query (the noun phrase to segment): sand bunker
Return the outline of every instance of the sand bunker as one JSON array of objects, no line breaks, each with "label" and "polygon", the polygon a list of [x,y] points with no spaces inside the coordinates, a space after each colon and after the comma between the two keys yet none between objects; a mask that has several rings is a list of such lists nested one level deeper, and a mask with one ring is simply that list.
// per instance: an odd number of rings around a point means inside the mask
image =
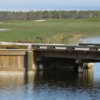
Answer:
[{"label": "sand bunker", "polygon": [[0,29],[0,31],[9,31],[9,29]]},{"label": "sand bunker", "polygon": [[40,22],[46,21],[44,20],[34,20]]}]

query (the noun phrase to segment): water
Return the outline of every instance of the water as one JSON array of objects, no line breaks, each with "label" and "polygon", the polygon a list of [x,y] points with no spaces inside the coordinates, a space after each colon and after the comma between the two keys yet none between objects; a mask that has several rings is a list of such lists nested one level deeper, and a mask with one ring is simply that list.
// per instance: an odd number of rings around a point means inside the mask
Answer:
[{"label": "water", "polygon": [[72,71],[46,71],[34,72],[27,75],[26,74],[22,72],[18,73],[0,73],[0,100],[85,100],[83,99],[90,100],[99,100],[100,98],[100,74],[98,73],[93,75],[93,71],[87,72],[87,70],[85,70],[83,74],[78,74]]},{"label": "water", "polygon": [[[0,72],[0,100],[100,100],[100,63],[95,63],[94,71],[90,70],[84,70],[84,72],[80,74],[78,74],[72,71],[52,71],[54,70],[49,71],[45,71],[33,72],[28,74],[21,72],[17,73],[7,72],[6,73]],[[92,41],[99,42],[100,44],[100,38],[97,37],[96,39],[94,38],[88,38]]]},{"label": "water", "polygon": [[94,94],[97,90],[96,88],[96,91],[93,87],[93,80],[90,79],[92,78],[88,78],[88,82],[86,76],[83,77],[83,75],[78,75],[72,72],[60,71],[49,71],[44,72],[42,71],[40,72],[34,72],[28,75],[28,76],[23,73],[9,74],[0,74],[0,100],[67,100],[83,100],[85,95],[85,98],[89,100],[95,98],[95,97],[98,98],[97,94],[99,94],[100,91],[98,90],[98,93]]},{"label": "water", "polygon": [[81,39],[80,38],[80,42],[85,43],[100,43],[100,35],[96,35],[98,36],[94,36],[87,38],[83,39],[85,38]]}]

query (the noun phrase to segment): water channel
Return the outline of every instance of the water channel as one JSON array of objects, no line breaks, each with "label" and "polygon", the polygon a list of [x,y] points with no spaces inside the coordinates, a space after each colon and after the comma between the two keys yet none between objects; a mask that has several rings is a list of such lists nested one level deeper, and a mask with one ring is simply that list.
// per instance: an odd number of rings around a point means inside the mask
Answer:
[{"label": "water channel", "polygon": [[[10,72],[6,73],[0,72],[0,100],[100,100],[100,63],[95,63],[94,66],[94,71],[88,70],[84,70],[83,74],[78,74],[72,71],[64,71],[66,70],[58,71],[52,71],[54,70],[48,71],[42,71],[29,73],[29,74],[21,72],[17,73],[13,72],[15,73]],[[100,43],[100,38],[96,37],[94,38],[89,38],[88,40],[89,40],[94,43]],[[84,42],[87,41],[87,38],[86,40],[82,41]]]}]

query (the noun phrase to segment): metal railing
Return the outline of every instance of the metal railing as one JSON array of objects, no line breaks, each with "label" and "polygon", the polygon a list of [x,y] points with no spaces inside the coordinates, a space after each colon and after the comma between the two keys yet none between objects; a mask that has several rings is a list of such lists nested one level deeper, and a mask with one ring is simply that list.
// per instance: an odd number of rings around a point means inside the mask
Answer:
[{"label": "metal railing", "polygon": [[43,49],[41,50],[73,50],[86,51],[100,51],[100,45],[99,47],[100,44],[99,44],[96,46],[92,45],[94,46],[91,46],[87,44],[88,45],[83,45],[79,44],[78,46],[71,46],[64,44],[54,44],[56,45],[52,44],[54,45],[50,44],[51,45],[47,44],[34,44],[33,46],[32,44],[32,49],[37,50],[38,49],[39,50]]}]

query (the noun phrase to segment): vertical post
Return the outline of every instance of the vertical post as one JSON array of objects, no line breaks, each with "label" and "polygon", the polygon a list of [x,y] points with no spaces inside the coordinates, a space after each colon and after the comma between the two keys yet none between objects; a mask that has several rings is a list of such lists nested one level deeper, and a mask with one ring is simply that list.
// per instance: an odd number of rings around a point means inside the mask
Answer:
[{"label": "vertical post", "polygon": [[48,17],[49,21],[51,19],[51,15],[49,10],[48,12]]},{"label": "vertical post", "polygon": [[28,51],[27,54],[27,70],[30,71],[32,70],[33,60],[33,52],[32,51]]},{"label": "vertical post", "polygon": [[61,10],[59,8],[59,18],[60,20],[62,16],[61,15]]},{"label": "vertical post", "polygon": [[22,14],[20,9],[19,16],[19,21],[21,21],[21,14]]},{"label": "vertical post", "polygon": [[88,70],[87,68],[88,72],[88,79],[89,79],[88,83],[93,87],[94,83],[93,85],[94,81],[94,64],[92,63],[88,63]]},{"label": "vertical post", "polygon": [[89,18],[92,18],[92,13],[90,13],[89,16]]},{"label": "vertical post", "polygon": [[32,10],[30,8],[29,19],[30,20],[32,20]]},{"label": "vertical post", "polygon": [[26,12],[24,12],[24,22],[26,19]]},{"label": "vertical post", "polygon": [[33,49],[33,54],[32,58],[33,56],[32,61],[33,61],[32,70],[36,70],[37,68],[35,59],[34,50]]},{"label": "vertical post", "polygon": [[40,21],[42,18],[42,10],[40,10]]}]

